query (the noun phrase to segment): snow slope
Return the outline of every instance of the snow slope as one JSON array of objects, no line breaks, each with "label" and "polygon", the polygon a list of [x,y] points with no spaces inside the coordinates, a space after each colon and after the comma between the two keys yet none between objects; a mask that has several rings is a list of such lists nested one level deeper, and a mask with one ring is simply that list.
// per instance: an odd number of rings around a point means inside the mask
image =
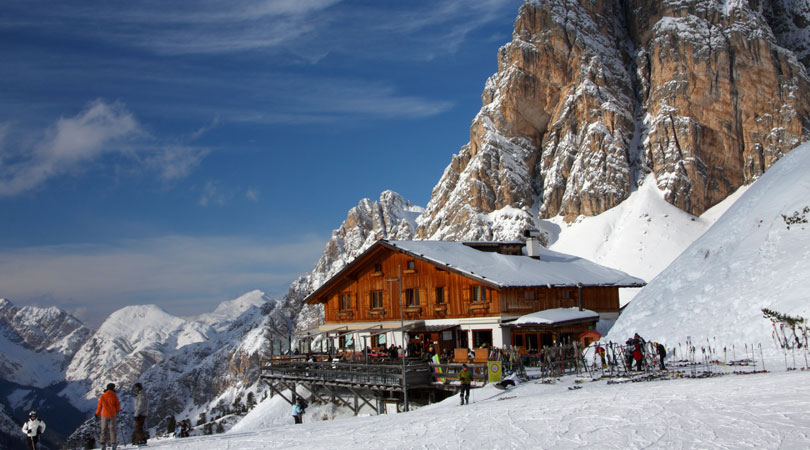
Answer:
[{"label": "snow slope", "polygon": [[810,307],[806,287],[810,282],[810,227],[806,224],[789,225],[785,217],[807,218],[810,214],[810,178],[806,175],[810,162],[810,144],[804,144],[787,154],[745,192],[709,230],[693,243],[668,267],[642,290],[621,315],[607,338],[616,341],[622,341],[636,332],[647,338],[673,345],[691,336],[693,342],[703,342],[709,338],[725,345],[758,344],[774,352],[775,348],[771,335],[772,324],[762,316],[761,308],[765,307],[794,316],[810,317]]},{"label": "snow slope", "polygon": [[[607,385],[605,381],[583,383],[578,390],[568,390],[573,381],[570,377],[552,385],[529,382],[504,391],[489,387],[472,390],[473,405],[460,407],[457,397],[408,413],[323,421],[308,408],[303,425],[291,425],[288,408],[283,408],[284,419],[260,421],[248,416],[243,425],[226,434],[179,439],[149,440],[149,447],[162,450],[269,449],[453,449],[465,448],[510,449],[546,448],[553,449],[596,448],[634,449],[645,448],[721,448],[792,449],[810,447],[810,393],[810,371],[778,373]],[[263,403],[253,411],[262,411]]]},{"label": "snow slope", "polygon": [[213,312],[189,318],[189,320],[208,324],[218,331],[222,331],[232,324],[235,320],[252,307],[259,307],[272,300],[259,290],[255,290],[250,292],[246,293],[235,299],[220,303]]},{"label": "snow slope", "polygon": [[[664,193],[658,189],[653,178],[649,175],[640,188],[618,206],[594,217],[580,217],[573,223],[567,224],[559,217],[541,223],[541,227],[551,235],[549,249],[582,257],[606,266],[618,269],[649,282],[673,261],[685,249],[709,228],[726,209],[744,193],[747,187],[742,188],[698,217],[685,212],[664,200]],[[627,303],[637,293],[637,289],[622,289],[622,304]]]}]

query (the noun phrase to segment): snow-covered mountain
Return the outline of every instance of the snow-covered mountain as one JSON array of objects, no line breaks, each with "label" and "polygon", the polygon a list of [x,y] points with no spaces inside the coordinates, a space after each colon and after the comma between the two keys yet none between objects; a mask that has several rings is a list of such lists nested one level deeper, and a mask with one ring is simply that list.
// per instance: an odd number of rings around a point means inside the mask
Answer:
[{"label": "snow-covered mountain", "polygon": [[[86,341],[73,358],[65,373],[66,380],[73,382],[81,382],[84,386],[81,390],[85,398],[94,399],[102,392],[105,385],[110,382],[128,385],[135,382],[139,375],[153,365],[190,344],[206,340],[214,331],[210,325],[174,317],[156,305],[137,305],[123,308],[110,315],[91,338]],[[68,391],[69,395],[75,393],[75,385]]]},{"label": "snow-covered mountain", "polygon": [[498,72],[487,81],[482,96],[482,107],[471,124],[469,142],[453,157],[436,186],[419,222],[418,236],[427,239],[513,239],[513,232],[533,225],[537,218],[596,216],[624,202],[652,174],[652,181],[664,194],[665,200],[692,214],[699,215],[763,173],[786,152],[810,137],[810,79],[803,61],[807,61],[809,10],[806,1],[678,0],[643,1],[639,0],[535,0],[525,2],[519,11],[511,41],[498,51]]},{"label": "snow-covered mountain", "polygon": [[710,339],[724,345],[762,344],[763,348],[774,350],[771,322],[763,317],[762,307],[795,317],[810,318],[810,307],[806,287],[810,282],[810,181],[806,173],[810,165],[810,144],[804,144],[784,157],[747,190],[709,230],[694,242],[668,267],[645,287],[627,307],[606,338],[621,342],[636,332],[647,338],[674,345],[690,336],[693,342],[705,342]]},{"label": "snow-covered mountain", "polygon": [[262,291],[254,290],[232,300],[220,303],[214,311],[196,316],[187,318],[191,321],[203,323],[211,326],[217,331],[222,331],[230,326],[236,320],[252,307],[261,307],[270,300]]},{"label": "snow-covered mountain", "polygon": [[[165,430],[167,418],[188,419],[196,423],[201,412],[210,417],[227,414],[237,397],[245,405],[248,393],[259,395],[265,388],[259,381],[261,359],[269,355],[272,339],[277,338],[273,331],[290,321],[285,301],[274,301],[260,291],[252,291],[236,299],[223,302],[213,312],[188,319],[177,318],[152,305],[126,307],[112,314],[76,356],[69,374],[75,382],[62,393],[72,398],[76,404],[95,408],[95,399],[105,384],[116,383],[124,414],[131,414],[132,406],[130,387],[136,380],[143,384],[151,401],[147,426]],[[79,447],[84,433],[89,430],[95,432],[96,424],[91,420],[92,414],[86,412],[88,420],[68,438],[69,445]],[[122,435],[131,433],[131,424],[123,423],[119,425]]]},{"label": "snow-covered mountain", "polygon": [[62,310],[54,307],[44,308],[29,306],[18,308],[7,299],[0,299],[0,348],[4,349],[0,355],[0,379],[31,386],[44,387],[62,380],[64,370],[74,355],[91,334],[91,330],[83,325],[79,320]]},{"label": "snow-covered mountain", "polygon": [[[20,444],[16,422],[22,421],[30,409],[40,410],[45,418],[62,418],[49,425],[49,446],[61,446],[67,436],[74,432],[71,444],[78,446],[83,431],[97,426],[91,420],[97,397],[108,382],[116,383],[125,413],[132,408],[129,387],[138,379],[149,389],[152,402],[149,427],[171,415],[195,420],[200,412],[222,411],[222,404],[230,406],[237,397],[244,400],[249,392],[260,394],[264,388],[258,381],[260,359],[271,349],[270,340],[290,330],[297,310],[291,310],[286,300],[274,301],[260,291],[252,291],[232,300],[222,302],[214,311],[191,318],[174,317],[155,305],[128,306],[112,313],[95,333],[68,314],[56,308],[15,307],[9,300],[0,300],[0,440],[8,440],[10,448]],[[120,426],[123,433],[132,432],[125,423]]]}]

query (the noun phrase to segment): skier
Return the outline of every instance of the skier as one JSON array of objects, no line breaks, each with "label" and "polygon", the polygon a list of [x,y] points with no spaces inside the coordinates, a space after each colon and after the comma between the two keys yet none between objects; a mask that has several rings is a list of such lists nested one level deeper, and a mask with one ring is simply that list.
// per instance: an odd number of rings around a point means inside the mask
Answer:
[{"label": "skier", "polygon": [[101,434],[100,438],[102,449],[105,449],[108,443],[113,450],[117,450],[117,424],[116,417],[121,408],[118,398],[115,392],[115,383],[108,383],[104,392],[100,397],[96,412],[96,418],[100,418],[101,430]]},{"label": "skier", "polygon": [[633,357],[636,362],[638,371],[643,371],[644,349],[646,342],[636,333],[633,339],[634,348],[633,353]]},{"label": "skier", "polygon": [[35,411],[31,411],[29,414],[29,419],[22,425],[22,432],[26,434],[28,446],[30,450],[34,450],[38,448],[39,439],[46,427],[45,422],[39,419]]},{"label": "skier", "polygon": [[660,359],[660,366],[661,370],[666,370],[665,364],[664,361],[667,353],[664,345],[660,344],[661,343],[656,343],[655,346]]},{"label": "skier", "polygon": [[301,424],[303,415],[305,411],[307,404],[302,398],[299,398],[297,402],[292,406],[292,415],[296,424]]},{"label": "skier", "polygon": [[147,442],[147,437],[144,428],[148,406],[148,400],[141,383],[134,383],[132,390],[134,397],[134,430],[132,436],[132,443],[136,445],[145,445]]},{"label": "skier", "polygon": [[634,342],[632,338],[629,338],[625,344],[624,350],[625,364],[627,371],[631,371],[633,363],[634,357]]},{"label": "skier", "polygon": [[458,375],[458,379],[460,383],[460,400],[460,405],[469,404],[469,399],[471,384],[473,376],[467,365],[468,364],[463,364],[462,369]]}]

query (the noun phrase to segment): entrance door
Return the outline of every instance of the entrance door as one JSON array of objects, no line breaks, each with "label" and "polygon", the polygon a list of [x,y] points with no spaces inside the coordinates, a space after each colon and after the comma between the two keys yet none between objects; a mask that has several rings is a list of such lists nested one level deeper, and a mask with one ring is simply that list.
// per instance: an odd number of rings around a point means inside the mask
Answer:
[{"label": "entrance door", "polygon": [[537,350],[539,349],[538,344],[538,336],[535,332],[530,334],[526,334],[525,337],[525,348],[527,351],[530,350]]},{"label": "entrance door", "polygon": [[457,347],[455,348],[469,348],[468,334],[466,330],[458,330],[457,335],[457,344],[456,342]]}]

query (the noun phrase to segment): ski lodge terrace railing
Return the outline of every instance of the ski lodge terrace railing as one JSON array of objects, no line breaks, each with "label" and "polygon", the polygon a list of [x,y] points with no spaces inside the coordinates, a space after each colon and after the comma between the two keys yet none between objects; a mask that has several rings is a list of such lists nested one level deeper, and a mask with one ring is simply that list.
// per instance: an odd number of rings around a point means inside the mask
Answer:
[{"label": "ski lodge terrace railing", "polygon": [[[376,390],[402,392],[403,367],[400,360],[383,360],[379,359],[334,361],[325,360],[317,361],[308,361],[302,356],[274,357],[274,359],[265,361],[262,368],[264,379],[294,382],[303,382],[342,387],[364,387]],[[428,362],[408,357],[405,364],[405,377],[409,388],[423,387],[431,385],[431,369]]]},{"label": "ski lodge terrace railing", "polygon": [[[330,360],[326,355],[310,360],[303,356],[278,356],[266,361],[262,364],[262,378],[269,380],[281,380],[293,382],[315,382],[322,384],[337,386],[352,386],[365,387],[381,390],[402,392],[403,369],[402,360],[398,358],[363,357],[362,353],[358,353],[354,359],[344,357],[339,361]],[[422,358],[408,357],[405,361],[405,378],[409,389],[447,386],[456,380],[462,365],[452,363],[436,364]],[[473,374],[473,382],[478,385],[484,384],[486,377],[486,366],[482,364],[468,364]]]}]

